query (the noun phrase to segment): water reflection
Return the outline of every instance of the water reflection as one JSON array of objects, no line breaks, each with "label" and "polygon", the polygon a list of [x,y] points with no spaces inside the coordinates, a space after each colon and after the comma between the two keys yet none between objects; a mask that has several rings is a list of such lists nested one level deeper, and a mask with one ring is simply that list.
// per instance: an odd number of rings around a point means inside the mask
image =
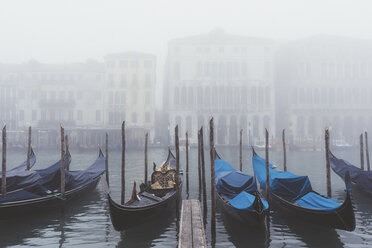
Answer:
[{"label": "water reflection", "polygon": [[1,241],[0,246],[25,245],[31,245],[28,240],[31,238],[53,235],[52,245],[58,243],[60,248],[66,242],[66,236],[65,232],[72,232],[77,230],[72,229],[70,223],[75,221],[75,220],[79,214],[84,214],[89,211],[89,206],[100,202],[100,193],[97,191],[93,191],[92,193],[79,199],[74,199],[63,209],[57,208],[49,210],[45,212],[29,213],[31,215],[23,215],[17,218],[17,217],[10,220],[0,220],[0,233]]}]

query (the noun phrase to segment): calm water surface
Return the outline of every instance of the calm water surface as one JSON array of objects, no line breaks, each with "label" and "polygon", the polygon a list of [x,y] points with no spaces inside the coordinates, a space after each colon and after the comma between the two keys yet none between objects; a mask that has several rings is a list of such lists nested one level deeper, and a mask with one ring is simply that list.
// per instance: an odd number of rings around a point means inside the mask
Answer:
[{"label": "calm water surface", "polygon": [[[21,247],[25,246],[64,247],[177,247],[177,222],[175,214],[155,221],[148,222],[127,231],[119,232],[115,231],[111,224],[107,203],[100,184],[94,192],[87,196],[70,203],[68,207],[63,212],[58,210],[35,216],[31,216],[15,221],[0,221],[0,247]],[[269,221],[265,227],[259,228],[248,228],[230,220],[217,210],[217,221],[216,234],[212,235],[209,222],[210,218],[208,215],[206,229],[209,247],[372,247],[372,228],[370,224],[372,220],[372,200],[354,191],[353,197],[355,202],[357,226],[355,232],[349,232],[323,228],[298,221],[290,221],[283,215],[273,210]],[[312,152],[288,152],[288,169],[297,174],[309,176],[314,189],[324,194],[326,193],[325,159],[324,152],[310,151]],[[139,182],[143,181],[144,161],[143,150],[128,150],[127,154],[126,187],[126,198],[130,197],[133,181]],[[119,201],[120,193],[120,169],[121,153],[117,151],[112,151],[109,158],[111,190],[115,199]],[[189,199],[195,199],[199,197],[197,166],[197,149],[192,148],[190,152],[190,188]],[[83,169],[90,165],[98,155],[98,151],[73,151],[71,169]],[[59,159],[59,150],[53,150],[45,151],[36,149],[37,161],[35,169],[44,168]],[[219,148],[218,151],[222,158],[230,162],[234,167],[238,168],[239,151],[235,148]],[[344,183],[332,172],[332,187],[333,197],[341,202],[345,198]],[[154,161],[159,164],[166,159],[167,149],[149,148],[149,168],[153,168],[150,162]],[[14,167],[26,158],[25,151],[8,151],[8,167]],[[356,150],[335,152],[337,156],[344,158],[359,165],[359,152]],[[244,172],[252,174],[251,154],[245,149],[244,160]],[[282,152],[270,152],[270,161],[282,169]],[[185,168],[185,154],[182,150],[181,155],[182,168]],[[206,170],[209,174],[209,157],[206,151]],[[187,198],[185,184],[183,190],[183,198]],[[207,184],[211,181],[208,177]]]}]

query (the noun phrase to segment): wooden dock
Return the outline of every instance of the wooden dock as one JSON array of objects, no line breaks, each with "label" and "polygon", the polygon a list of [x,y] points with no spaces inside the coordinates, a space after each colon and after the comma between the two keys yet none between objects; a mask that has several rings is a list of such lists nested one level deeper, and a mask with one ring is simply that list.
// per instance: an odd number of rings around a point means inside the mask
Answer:
[{"label": "wooden dock", "polygon": [[179,248],[186,248],[190,247],[194,248],[207,247],[205,232],[202,217],[200,203],[198,200],[183,200],[182,203],[181,218],[180,225]]}]

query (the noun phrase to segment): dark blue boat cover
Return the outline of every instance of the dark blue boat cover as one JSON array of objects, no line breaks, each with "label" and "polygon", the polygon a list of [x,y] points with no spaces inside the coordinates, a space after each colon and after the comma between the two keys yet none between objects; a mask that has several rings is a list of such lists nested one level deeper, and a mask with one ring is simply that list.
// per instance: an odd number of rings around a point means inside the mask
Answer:
[{"label": "dark blue boat cover", "polygon": [[215,159],[215,169],[216,191],[219,193],[232,196],[241,193],[242,191],[249,192],[255,192],[257,189],[255,180],[253,176],[248,175],[236,170],[227,162],[221,159]]},{"label": "dark blue boat cover", "polygon": [[[7,170],[6,175],[7,178],[16,175],[19,171],[23,171],[27,169],[27,160],[20,165],[19,165],[16,167],[9,170]],[[36,157],[32,149],[31,148],[30,161],[30,168],[32,168],[36,162]],[[1,183],[1,179],[2,173],[0,170],[0,185]]]},{"label": "dark blue boat cover", "polygon": [[[304,195],[312,190],[311,184],[309,178],[306,176],[298,176],[290,172],[282,172],[278,171],[273,168],[272,164],[269,164],[270,191],[284,198],[290,198],[292,199]],[[259,181],[261,189],[266,189],[266,160],[256,155],[254,155],[252,159],[254,171],[258,181]]]},{"label": "dark blue boat cover", "polygon": [[[256,197],[253,195],[244,191],[242,191],[242,192],[230,200],[229,201],[232,206],[238,209],[243,210],[255,210],[252,208]],[[267,210],[269,206],[267,201],[261,198],[261,201],[263,205],[263,209],[266,210]]]},{"label": "dark blue boat cover", "polygon": [[332,154],[331,153],[330,160],[331,166],[335,173],[338,174],[345,182],[345,176],[347,171],[349,172],[351,181],[356,184],[357,187],[366,192],[372,193],[372,171],[364,171],[348,162],[342,159],[339,159]]},{"label": "dark blue boat cover", "polygon": [[[19,184],[26,185],[22,190],[12,192],[4,196],[0,196],[0,203],[19,201],[29,199],[36,199],[48,195],[54,195],[60,192],[60,186],[61,178],[60,171],[61,161],[59,161],[46,169],[31,171],[25,171],[29,173],[22,180],[18,181]],[[66,191],[79,188],[93,182],[94,179],[104,173],[105,169],[105,159],[103,154],[100,149],[99,156],[93,164],[85,170],[79,171],[66,171]],[[44,195],[38,195],[34,192],[40,192]],[[71,157],[69,154],[69,161],[71,161]]]},{"label": "dark blue boat cover", "polygon": [[296,201],[297,204],[303,207],[311,209],[329,211],[333,211],[335,210],[342,205],[334,200],[335,199],[325,197],[320,195],[313,192],[310,192],[305,195]]}]

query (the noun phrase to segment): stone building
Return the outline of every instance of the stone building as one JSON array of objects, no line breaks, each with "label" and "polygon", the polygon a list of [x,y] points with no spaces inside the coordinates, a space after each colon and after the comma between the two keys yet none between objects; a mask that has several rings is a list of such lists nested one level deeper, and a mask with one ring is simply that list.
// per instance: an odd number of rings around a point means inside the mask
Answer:
[{"label": "stone building", "polygon": [[132,52],[126,52],[124,53],[118,53],[105,56],[105,102],[104,106],[105,114],[105,125],[114,128],[120,128],[121,123],[125,120],[130,135],[134,136],[141,135],[142,140],[143,131],[150,132],[150,139],[154,138],[155,112],[155,94],[156,72],[156,57],[151,54]]},{"label": "stone building", "polygon": [[274,84],[273,82],[274,42],[268,39],[241,36],[228,34],[220,30],[216,30],[209,33],[169,41],[163,98],[164,110],[168,113],[169,127],[179,124],[180,138],[184,138],[187,130],[192,143],[197,143],[197,129],[208,124],[209,119],[213,116],[215,125],[217,144],[238,144],[239,129],[244,129],[251,143],[263,142],[264,128],[268,128],[270,132],[275,132]]},{"label": "stone building", "polygon": [[310,143],[323,142],[323,135],[325,126],[330,126],[333,142],[355,144],[361,132],[372,128],[372,45],[371,41],[343,37],[324,35],[320,35],[287,43],[279,49],[276,58],[276,82],[277,125],[278,129],[289,128],[290,136],[295,143]]}]

